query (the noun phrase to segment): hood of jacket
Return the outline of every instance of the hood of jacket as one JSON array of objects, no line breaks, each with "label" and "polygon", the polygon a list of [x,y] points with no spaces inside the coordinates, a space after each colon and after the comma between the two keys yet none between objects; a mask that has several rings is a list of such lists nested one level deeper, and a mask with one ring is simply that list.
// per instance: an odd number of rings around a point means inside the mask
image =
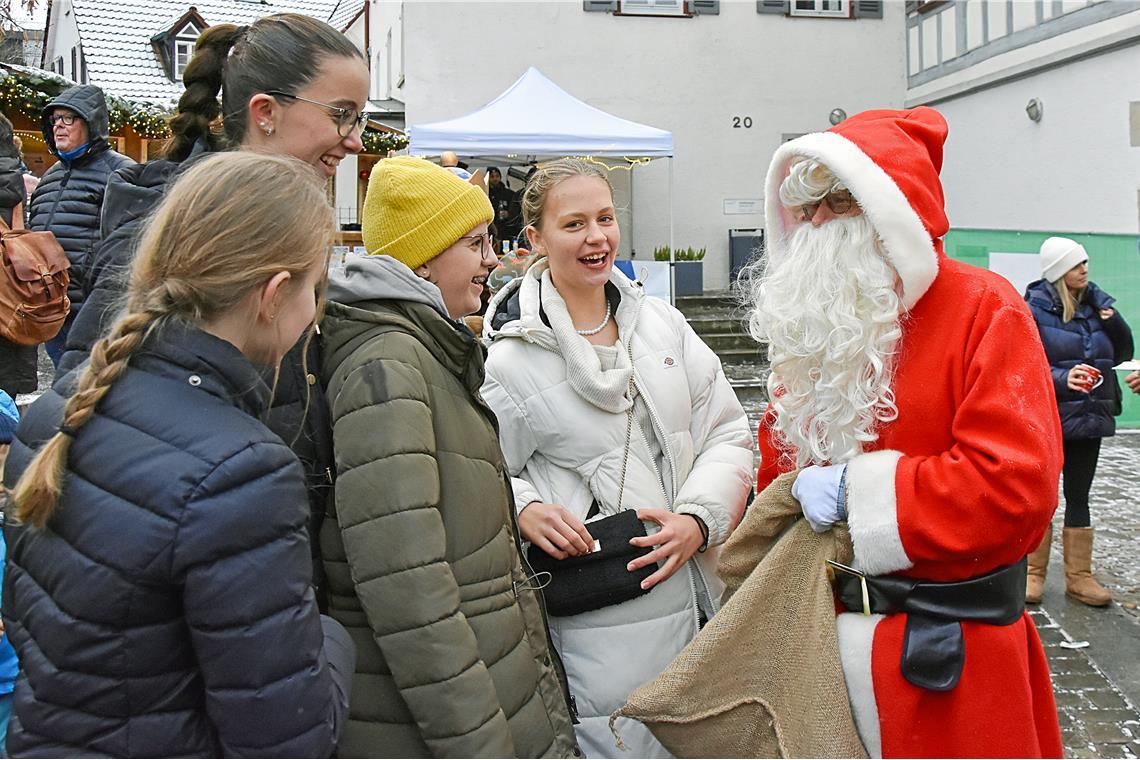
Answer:
[{"label": "hood of jacket", "polygon": [[353,350],[373,335],[384,331],[397,330],[411,334],[427,347],[440,362],[469,388],[476,390],[482,385],[484,349],[465,324],[449,318],[439,289],[413,273],[407,266],[392,257],[382,256],[355,256],[349,259],[343,269],[335,266],[330,270],[327,309],[321,324],[322,345],[326,367],[336,367]]},{"label": "hood of jacket", "polygon": [[[1027,286],[1024,298],[1030,306],[1039,308],[1044,311],[1061,314],[1063,309],[1060,295],[1053,284],[1044,279],[1040,279],[1031,283]],[[1081,304],[1090,306],[1096,310],[1111,308],[1117,300],[1099,288],[1095,283],[1090,281]]]},{"label": "hood of jacket", "polygon": [[[489,302],[484,319],[484,337],[492,342],[501,338],[521,338],[560,354],[556,337],[543,313],[541,302],[542,275],[550,268],[547,259],[541,259],[528,269],[524,275],[508,282]],[[614,312],[614,319],[618,323],[622,344],[634,331],[645,295],[640,286],[630,280],[619,270],[612,269],[608,280],[617,290],[622,300]]]},{"label": "hood of jacket", "polygon": [[88,150],[82,155],[89,156],[109,148],[109,113],[104,93],[99,87],[92,85],[79,85],[68,89],[48,102],[42,110],[41,125],[44,138],[50,152],[58,157],[60,155],[55,143],[53,130],[49,120],[53,110],[58,107],[66,108],[75,112],[86,122],[88,131]]}]

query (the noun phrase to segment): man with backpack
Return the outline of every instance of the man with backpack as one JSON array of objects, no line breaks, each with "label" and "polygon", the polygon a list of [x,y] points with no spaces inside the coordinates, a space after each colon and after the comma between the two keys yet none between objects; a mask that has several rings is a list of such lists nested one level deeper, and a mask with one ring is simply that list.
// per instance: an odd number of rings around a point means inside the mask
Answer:
[{"label": "man with backpack", "polygon": [[54,364],[58,364],[70,326],[83,303],[87,257],[99,238],[101,205],[110,173],[136,162],[112,149],[108,141],[109,129],[108,107],[102,89],[92,85],[79,85],[68,89],[46,104],[42,113],[42,132],[50,152],[60,160],[44,174],[29,203],[29,230],[53,232],[71,261],[69,293],[71,311],[67,321],[55,337],[45,343],[45,347]]}]

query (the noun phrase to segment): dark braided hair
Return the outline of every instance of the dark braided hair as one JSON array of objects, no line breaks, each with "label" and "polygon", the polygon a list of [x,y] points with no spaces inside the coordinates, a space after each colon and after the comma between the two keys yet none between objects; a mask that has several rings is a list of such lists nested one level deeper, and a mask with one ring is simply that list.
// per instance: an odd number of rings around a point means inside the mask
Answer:
[{"label": "dark braided hair", "polygon": [[[248,102],[254,94],[274,90],[293,93],[303,88],[319,75],[323,62],[336,56],[365,60],[360,50],[345,36],[321,21],[299,14],[286,13],[263,17],[247,27],[224,23],[210,27],[199,37],[194,54],[185,71],[183,81],[186,87],[170,125],[172,137],[166,148],[166,157],[175,161],[185,160],[198,140],[204,140],[211,151],[237,147],[244,141],[248,124]],[[222,120],[224,135],[211,128],[220,116]],[[221,90],[222,102],[217,102]]]}]

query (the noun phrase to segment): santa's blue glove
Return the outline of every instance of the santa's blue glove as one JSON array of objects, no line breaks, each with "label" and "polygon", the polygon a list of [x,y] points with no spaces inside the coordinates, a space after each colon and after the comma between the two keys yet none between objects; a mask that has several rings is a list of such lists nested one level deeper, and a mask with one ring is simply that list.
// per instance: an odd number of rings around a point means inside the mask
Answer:
[{"label": "santa's blue glove", "polygon": [[823,466],[812,465],[802,470],[796,478],[792,487],[792,494],[801,505],[804,516],[814,531],[818,533],[824,532],[837,522],[846,520],[845,501],[845,474],[846,464]]}]

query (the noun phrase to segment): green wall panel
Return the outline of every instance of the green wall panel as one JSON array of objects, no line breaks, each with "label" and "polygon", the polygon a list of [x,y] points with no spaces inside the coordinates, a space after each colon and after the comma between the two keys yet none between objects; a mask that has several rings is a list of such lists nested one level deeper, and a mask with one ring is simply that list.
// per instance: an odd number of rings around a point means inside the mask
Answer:
[{"label": "green wall panel", "polygon": [[[954,258],[986,269],[990,251],[1036,253],[1044,239],[1055,235],[1067,237],[1082,243],[1089,255],[1090,279],[1118,300],[1116,306],[1132,327],[1138,342],[1140,342],[1140,237],[1129,235],[1085,234],[1062,231],[1052,232],[1028,232],[1004,230],[956,229],[949,232],[944,239],[947,254]],[[1123,414],[1117,419],[1119,427],[1140,428],[1140,396],[1131,393],[1125,388]]]}]

